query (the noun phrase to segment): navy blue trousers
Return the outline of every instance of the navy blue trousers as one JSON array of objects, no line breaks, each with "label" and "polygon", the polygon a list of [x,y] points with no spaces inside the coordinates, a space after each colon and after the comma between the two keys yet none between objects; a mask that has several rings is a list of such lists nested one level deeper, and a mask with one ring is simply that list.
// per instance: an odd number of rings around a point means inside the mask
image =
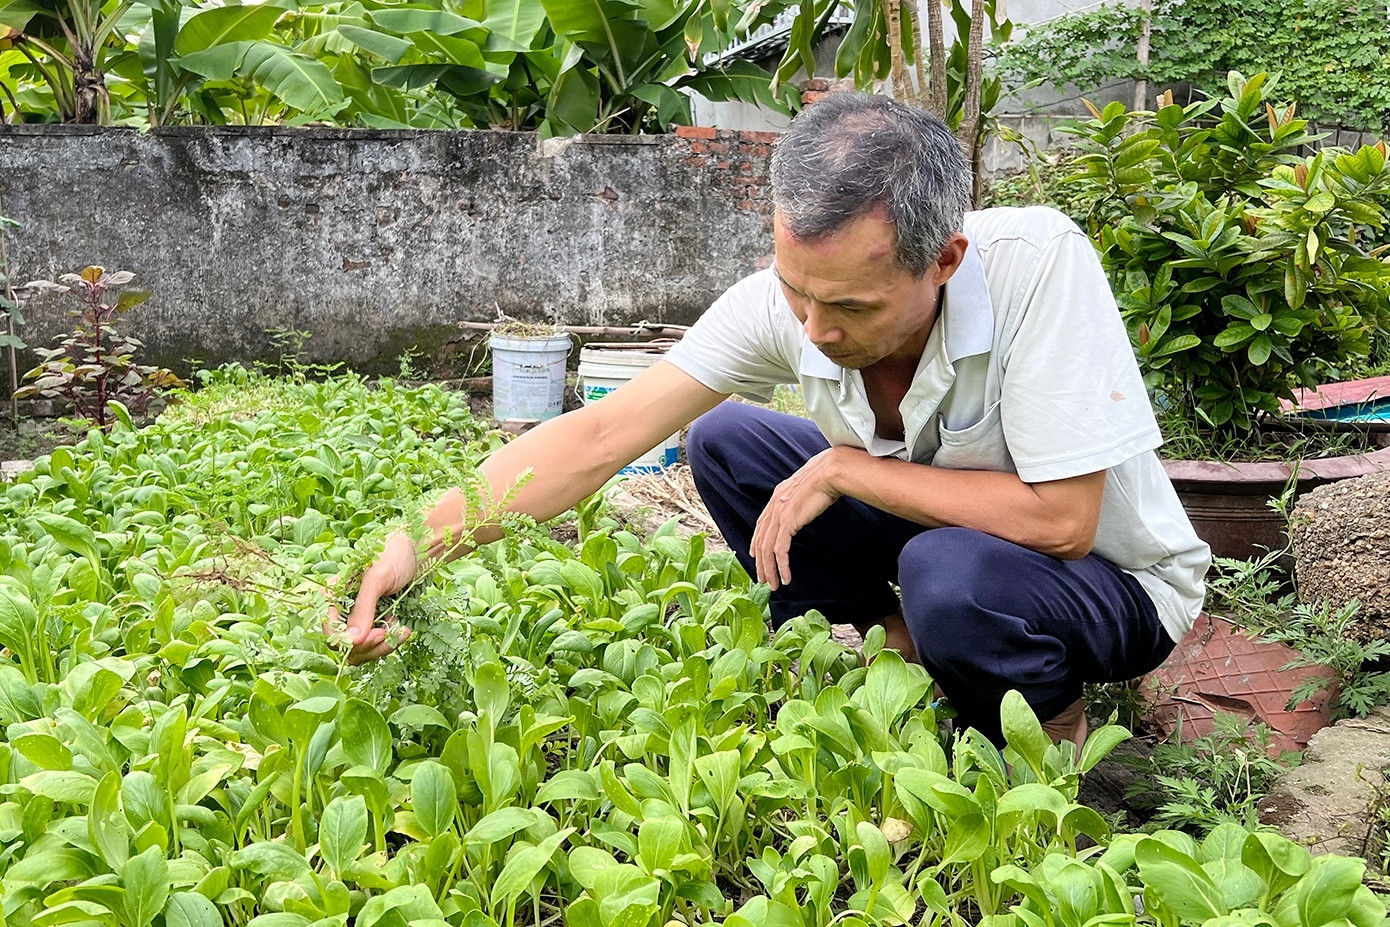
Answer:
[{"label": "navy blue trousers", "polygon": [[[774,627],[815,608],[833,623],[876,624],[900,611],[924,665],[956,708],[959,725],[972,726],[1000,743],[999,705],[1008,689],[1018,689],[1042,721],[1051,719],[1080,697],[1083,683],[1132,680],[1156,668],[1175,646],[1158,619],[1152,601],[1134,578],[1097,554],[1076,560],[1060,560],[971,529],[948,527],[930,529],[849,498],[840,498],[792,539],[789,557],[792,582],[771,594],[770,609]],[[693,423],[686,449],[697,489],[723,535],[749,574],[756,575],[749,549],[754,527],[776,486],[829,444],[811,421],[740,403],[726,402]]]}]

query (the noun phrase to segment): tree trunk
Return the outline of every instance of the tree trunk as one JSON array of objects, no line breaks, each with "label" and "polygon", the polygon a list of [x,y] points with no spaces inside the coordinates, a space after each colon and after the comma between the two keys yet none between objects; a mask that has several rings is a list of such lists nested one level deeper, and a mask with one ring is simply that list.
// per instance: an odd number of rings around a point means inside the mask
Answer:
[{"label": "tree trunk", "polygon": [[915,97],[905,60],[902,44],[901,13],[902,0],[884,0],[883,8],[888,32],[888,40],[890,48],[891,76],[895,97],[900,100],[912,101]]},{"label": "tree trunk", "polygon": [[929,99],[928,80],[924,62],[928,54],[926,38],[926,25],[922,21],[923,7],[919,4],[913,23],[915,30],[914,40],[915,54],[913,60],[914,70],[916,81],[916,92],[914,98],[914,104],[920,108],[927,108]]},{"label": "tree trunk", "polygon": [[75,105],[74,122],[78,124],[98,124],[107,108],[109,99],[102,72],[95,67],[93,50],[77,46],[74,50],[74,93]]},{"label": "tree trunk", "polygon": [[1141,32],[1137,42],[1136,53],[1140,74],[1135,83],[1132,110],[1139,111],[1145,109],[1147,104],[1147,84],[1146,75],[1150,57],[1151,22],[1152,0],[1139,0],[1139,9],[1143,18]]},{"label": "tree trunk", "polygon": [[931,74],[930,81],[929,110],[944,121],[947,116],[948,99],[947,64],[943,32],[941,0],[925,0],[927,11],[927,24]]},{"label": "tree trunk", "polygon": [[975,177],[975,188],[979,187],[980,167],[978,155],[980,150],[979,140],[982,122],[981,115],[981,104],[983,69],[983,33],[986,14],[984,0],[972,0],[970,22],[967,45],[966,75],[961,120],[957,133],[957,137],[970,160],[971,169]]},{"label": "tree trunk", "polygon": [[981,207],[983,192],[983,168],[982,157],[985,133],[977,130],[974,143],[974,147],[971,153],[970,160],[972,167],[972,205],[976,208]]}]

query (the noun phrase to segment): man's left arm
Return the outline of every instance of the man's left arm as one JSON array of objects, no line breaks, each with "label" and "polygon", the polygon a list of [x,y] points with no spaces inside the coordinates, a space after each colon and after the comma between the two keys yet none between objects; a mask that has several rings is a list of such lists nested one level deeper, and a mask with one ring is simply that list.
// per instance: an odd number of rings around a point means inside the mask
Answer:
[{"label": "man's left arm", "polygon": [[834,447],[816,456],[777,488],[756,528],[751,546],[760,580],[776,587],[791,581],[788,554],[792,536],[840,497],[849,497],[922,525],[968,527],[1061,559],[1077,559],[1089,554],[1095,540],[1108,469],[1162,443],[1130,343],[1093,245],[1075,224],[1056,213],[1049,236],[1040,246],[1026,297],[1014,311],[1017,319],[1010,341],[998,349],[1007,355],[1000,404],[1001,425],[1015,472],[947,468],[873,456],[857,447]]},{"label": "man's left arm", "polygon": [[777,487],[756,528],[750,547],[757,565],[757,580],[775,588],[790,582],[789,550],[792,537],[838,498],[848,497],[928,527],[956,526],[974,529],[1060,559],[1078,559],[1089,554],[1095,536],[1106,478],[1105,471],[1038,483],[1024,483],[1015,473],[947,469],[890,458],[878,458],[857,447],[833,447],[811,459],[800,470]]}]

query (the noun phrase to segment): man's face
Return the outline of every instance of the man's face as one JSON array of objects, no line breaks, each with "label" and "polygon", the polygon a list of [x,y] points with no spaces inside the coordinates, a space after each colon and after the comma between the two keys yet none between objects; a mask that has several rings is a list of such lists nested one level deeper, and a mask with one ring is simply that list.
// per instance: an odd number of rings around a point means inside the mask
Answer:
[{"label": "man's face", "polygon": [[775,216],[775,251],[774,268],[791,309],[816,347],[837,364],[848,369],[864,369],[888,357],[910,363],[919,359],[936,317],[939,286],[949,276],[935,263],[919,278],[894,263],[895,229],[884,215],[875,211],[817,239],[797,239],[783,225],[780,214]]}]

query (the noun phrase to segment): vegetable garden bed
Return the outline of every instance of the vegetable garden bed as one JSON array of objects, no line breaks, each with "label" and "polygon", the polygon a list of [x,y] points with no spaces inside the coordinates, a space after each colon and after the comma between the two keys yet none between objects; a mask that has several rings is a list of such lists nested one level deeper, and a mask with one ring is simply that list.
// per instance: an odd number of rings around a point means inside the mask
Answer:
[{"label": "vegetable garden bed", "polygon": [[146,429],[121,421],[45,458],[0,493],[0,885],[4,924],[219,925],[566,925],[594,927],[724,923],[733,926],[988,923],[996,927],[1097,927],[1102,924],[1383,924],[1386,908],[1362,883],[1361,861],[1309,854],[1281,836],[1223,824],[1201,843],[1182,833],[1114,834],[1104,818],[1076,800],[1079,777],[1127,735],[1115,726],[1095,731],[1079,758],[1050,744],[1020,698],[1007,698],[1003,718],[1012,745],[1001,754],[974,733],[947,736],[931,708],[930,679],[871,634],[862,654],[840,645],[814,613],[768,636],[765,588],[751,585],[732,556],[664,529],[646,542],[607,520],[596,502],[575,513],[577,541],[565,546],[538,528],[517,524],[508,539],[440,570],[398,609],[418,632],[391,658],[351,671],[323,633],[331,576],[360,570],[390,526],[444,487],[463,483],[492,441],[455,395],[341,378],[324,383],[274,382],[233,370]]}]

